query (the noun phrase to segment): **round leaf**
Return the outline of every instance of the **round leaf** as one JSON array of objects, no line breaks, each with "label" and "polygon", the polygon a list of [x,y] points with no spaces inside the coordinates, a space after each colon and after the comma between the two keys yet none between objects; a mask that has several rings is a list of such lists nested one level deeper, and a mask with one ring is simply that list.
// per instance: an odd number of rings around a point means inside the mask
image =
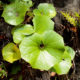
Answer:
[{"label": "round leaf", "polygon": [[36,33],[33,35],[29,37],[24,38],[21,43],[19,47],[20,49],[22,59],[23,59],[31,64],[32,67],[38,69],[44,70],[48,70],[49,69],[60,61],[61,61],[61,60],[60,56],[61,58],[64,51],[64,45],[63,38],[55,32],[51,31],[47,31],[49,32],[45,32],[45,33],[41,35]]},{"label": "round leaf", "polygon": [[22,25],[24,26],[14,27],[12,31],[13,37],[14,42],[16,43],[20,43],[25,36],[28,35],[32,35],[30,34],[34,33],[34,30],[32,26],[30,25]]},{"label": "round leaf", "polygon": [[13,43],[9,43],[2,49],[2,53],[3,59],[11,63],[13,63],[15,61],[20,59],[21,57],[20,51],[19,50],[15,44]]},{"label": "round leaf", "polygon": [[55,16],[56,16],[56,11],[53,5],[51,4],[45,3],[41,3],[40,5],[39,3],[38,9],[36,9],[33,11],[35,15],[44,15],[49,17],[52,18]]},{"label": "round leaf", "polygon": [[26,12],[29,8],[25,2],[19,1],[20,2],[16,2],[5,6],[4,9],[2,16],[3,18],[4,16],[5,21],[10,24],[13,25],[17,25],[21,24],[24,20],[25,14]]}]

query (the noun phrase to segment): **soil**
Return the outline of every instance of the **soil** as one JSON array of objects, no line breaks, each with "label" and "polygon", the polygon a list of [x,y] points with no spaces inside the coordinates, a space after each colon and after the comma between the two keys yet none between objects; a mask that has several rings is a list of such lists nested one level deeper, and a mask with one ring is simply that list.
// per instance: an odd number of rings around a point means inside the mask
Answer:
[{"label": "soil", "polygon": [[[66,75],[56,75],[58,74],[51,75],[53,74],[49,71],[43,71],[32,69],[29,64],[23,61],[23,60],[15,62],[16,63],[11,64],[4,61],[3,61],[1,53],[2,48],[8,43],[14,41],[12,40],[11,29],[14,27],[10,25],[6,23],[5,22],[4,20],[1,16],[0,19],[0,65],[2,61],[5,64],[6,68],[6,70],[8,74],[7,79],[6,77],[0,78],[0,80],[10,80],[8,79],[13,78],[13,80],[18,80],[18,77],[22,75],[23,79],[22,77],[22,80],[80,80],[80,41],[79,43],[80,37],[80,28],[78,27],[74,28],[76,27],[74,27],[65,20],[66,19],[62,17],[64,16],[61,16],[60,12],[61,10],[65,11],[70,10],[75,11],[73,10],[77,11],[80,6],[79,1],[80,0],[76,0],[76,2],[74,5],[75,0],[33,0],[34,4],[35,3],[33,8],[35,8],[38,4],[42,2],[46,2],[54,4],[54,5],[56,8],[58,14],[57,15],[54,19],[52,19],[55,23],[55,31],[61,35],[62,36],[63,36],[65,44],[66,45],[70,46],[71,47],[75,50],[76,54],[75,59],[72,61],[73,65],[68,74]],[[12,68],[14,65],[18,66],[18,65],[20,66],[20,70],[16,73],[18,74],[11,74]],[[0,16],[2,13],[2,11],[0,11]],[[2,0],[5,2],[6,2],[6,0]]]}]

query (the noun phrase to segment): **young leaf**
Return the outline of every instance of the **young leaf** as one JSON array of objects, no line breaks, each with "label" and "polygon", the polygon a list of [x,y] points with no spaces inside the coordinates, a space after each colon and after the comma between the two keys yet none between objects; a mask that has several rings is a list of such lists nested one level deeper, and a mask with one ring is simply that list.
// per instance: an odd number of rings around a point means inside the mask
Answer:
[{"label": "young leaf", "polygon": [[38,17],[38,15],[34,17],[33,20],[34,28],[35,32],[40,33],[42,33],[49,30],[53,30],[54,26],[54,22],[48,17],[47,16],[43,16],[39,15]]},{"label": "young leaf", "polygon": [[38,9],[36,9],[33,11],[34,15],[44,15],[49,17],[52,18],[55,16],[56,16],[56,11],[53,5],[51,4],[45,3],[41,3],[40,5],[39,3]]},{"label": "young leaf", "polygon": [[21,57],[20,51],[19,50],[15,44],[13,43],[8,43],[2,50],[2,55],[4,60],[9,62],[12,63],[15,61],[20,59]]},{"label": "young leaf", "polygon": [[34,31],[34,30],[32,26],[30,25],[25,24],[25,25],[20,26],[18,27],[14,27],[13,31],[12,29],[13,39],[15,43],[20,43],[25,36],[30,35],[35,32]]},{"label": "young leaf", "polygon": [[[4,9],[2,16],[3,18],[4,16],[5,21],[10,24],[13,25],[17,25],[21,24],[24,20],[25,14],[27,10],[28,12],[30,5],[24,1],[18,1],[16,2],[15,2],[11,4],[5,6]],[[29,5],[29,6],[28,7],[28,5]]]},{"label": "young leaf", "polygon": [[44,70],[48,70],[49,69],[60,61],[61,61],[62,56],[64,51],[64,45],[63,38],[55,32],[51,30],[52,31],[48,31],[47,33],[47,30],[44,34],[40,34],[42,35],[36,33],[29,37],[24,38],[21,43],[19,47],[20,49],[22,59],[23,59],[31,64],[32,67],[38,69]]}]

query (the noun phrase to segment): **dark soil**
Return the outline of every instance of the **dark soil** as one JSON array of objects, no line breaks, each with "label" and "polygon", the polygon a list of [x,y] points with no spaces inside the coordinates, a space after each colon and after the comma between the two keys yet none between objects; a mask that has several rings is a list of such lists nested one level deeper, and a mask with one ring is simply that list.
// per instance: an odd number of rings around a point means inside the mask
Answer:
[{"label": "dark soil", "polygon": [[[75,50],[76,54],[75,58],[72,62],[73,64],[72,68],[71,68],[69,73],[66,75],[59,75],[51,76],[51,72],[49,71],[43,71],[32,69],[29,64],[23,61],[23,60],[15,62],[16,63],[11,64],[4,61],[3,61],[1,53],[2,48],[8,43],[13,41],[12,39],[11,30],[13,26],[7,24],[1,16],[0,18],[0,65],[2,61],[5,64],[7,73],[8,73],[8,77],[7,78],[5,77],[1,78],[0,80],[10,80],[8,79],[13,78],[13,80],[18,80],[18,79],[22,74],[23,79],[22,77],[22,80],[80,80],[80,41],[79,43],[80,39],[80,28],[78,27],[75,28],[66,21],[61,15],[59,11],[61,10],[65,10],[66,12],[66,10],[71,8],[72,10],[72,7],[69,8],[68,6],[69,6],[68,4],[74,5],[70,3],[74,1],[75,1],[75,0],[71,1],[73,0],[34,0],[32,1],[36,4],[34,4],[34,9],[39,3],[44,2],[46,2],[53,3],[55,6],[58,13],[56,17],[52,20],[55,21],[55,31],[61,35],[62,35],[64,39],[65,45],[67,45],[71,47]],[[20,66],[20,70],[15,74],[11,74],[12,69],[13,65],[18,66],[18,65]],[[79,9],[79,5],[80,4],[76,3],[77,5],[75,8],[76,11],[78,7]],[[2,12],[3,11],[0,11],[0,16]],[[2,0],[5,2],[6,2],[6,0]],[[76,1],[77,2],[80,0],[76,0]]]}]

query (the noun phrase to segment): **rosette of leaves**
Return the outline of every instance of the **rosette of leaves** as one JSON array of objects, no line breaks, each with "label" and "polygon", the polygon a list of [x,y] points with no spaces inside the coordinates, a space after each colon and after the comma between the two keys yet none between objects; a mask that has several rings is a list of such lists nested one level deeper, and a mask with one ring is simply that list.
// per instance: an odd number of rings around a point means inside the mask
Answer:
[{"label": "rosette of leaves", "polygon": [[63,38],[55,32],[51,30],[51,31],[46,32],[48,31],[44,32],[46,33],[39,35],[41,34],[36,33],[29,37],[25,37],[22,41],[19,47],[20,49],[22,59],[23,59],[31,64],[32,67],[38,69],[44,70],[48,70],[53,66],[59,62],[60,62],[62,56],[64,51],[64,45]]},{"label": "rosette of leaves", "polygon": [[[28,62],[32,67],[33,68],[43,70],[50,70],[48,69],[53,68],[57,74],[64,74],[68,73],[68,72],[72,65],[71,60],[73,60],[73,59],[75,55],[74,50],[72,48],[64,46],[64,42],[62,37],[58,34],[55,32],[51,30],[49,31],[47,31],[42,34],[40,34],[36,33],[29,37],[25,37],[22,41],[19,47],[20,49],[21,54],[21,58]],[[66,70],[63,70],[64,69]]]},{"label": "rosette of leaves", "polygon": [[23,40],[23,38],[28,36],[34,33],[34,30],[32,26],[28,24],[23,25],[19,26],[13,28],[12,33],[13,37],[13,41],[18,44]]},{"label": "rosette of leaves", "polygon": [[[38,7],[38,9],[36,9],[33,11],[34,15],[33,22],[33,28],[32,26],[27,24],[19,26],[13,28],[12,33],[14,42],[18,44],[19,44],[19,46],[20,52],[17,53],[16,51],[18,50],[14,50],[15,48],[13,46],[15,45],[12,43],[7,45],[3,48],[3,52],[2,50],[4,60],[5,60],[12,63],[13,62],[20,59],[20,57],[18,57],[19,53],[21,53],[21,58],[23,59],[27,62],[32,66],[32,68],[43,70],[48,70],[52,68],[54,69],[57,74],[66,74],[69,70],[71,66],[72,65],[71,60],[73,60],[75,54],[73,50],[69,47],[64,46],[64,42],[62,37],[54,31],[53,32],[54,26],[54,22],[50,19],[53,18],[56,14],[56,12],[54,7],[50,4],[45,3],[41,3]],[[15,53],[16,52],[16,56],[13,57],[13,56]],[[63,69],[61,68],[66,69],[65,71],[61,70]],[[15,22],[17,21],[15,20],[14,20]],[[27,0],[22,0],[25,1]],[[9,50],[7,49],[10,48]],[[16,25],[18,25],[17,23]],[[10,55],[9,53],[10,51]],[[11,46],[12,45],[12,48]],[[7,50],[9,51],[6,51]]]},{"label": "rosette of leaves", "polygon": [[4,16],[5,21],[10,24],[13,25],[17,25],[21,24],[24,20],[24,18],[27,10],[28,12],[29,8],[33,5],[32,4],[31,0],[17,0],[15,1],[10,4],[4,6],[4,10],[2,16],[3,18]]},{"label": "rosette of leaves", "polygon": [[5,46],[4,47],[2,50],[2,55],[4,60],[8,62],[13,63],[13,62],[18,60],[22,57],[21,56],[20,52],[17,46],[13,43],[9,43]]}]

